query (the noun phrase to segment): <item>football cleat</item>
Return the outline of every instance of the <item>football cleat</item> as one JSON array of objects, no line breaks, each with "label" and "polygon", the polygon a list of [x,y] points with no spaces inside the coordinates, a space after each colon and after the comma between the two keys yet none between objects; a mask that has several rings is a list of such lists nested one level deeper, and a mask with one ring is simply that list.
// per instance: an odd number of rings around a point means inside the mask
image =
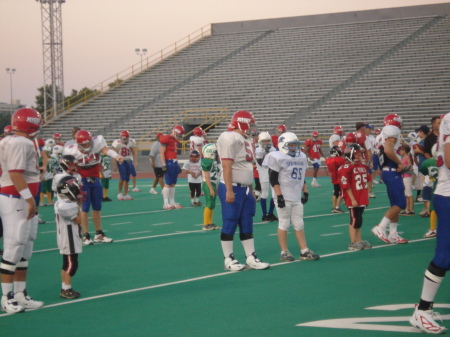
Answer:
[{"label": "football cleat", "polygon": [[20,305],[14,297],[12,290],[5,295],[2,296],[1,301],[1,308],[4,312],[12,314],[15,313],[20,313],[25,311],[24,307]]},{"label": "football cleat", "polygon": [[371,232],[381,240],[386,243],[391,243],[386,235],[385,230],[384,230],[378,225],[374,227],[373,227],[371,231]]},{"label": "football cleat", "polygon": [[60,293],[60,297],[62,298],[69,299],[75,299],[79,297],[80,295],[80,293],[75,291],[71,288],[69,289],[65,289],[67,290],[61,289]]},{"label": "football cleat", "polygon": [[82,244],[85,245],[93,245],[94,243],[91,238],[89,233],[85,233],[83,237]]},{"label": "football cleat", "polygon": [[369,198],[376,198],[375,194],[371,192],[372,193],[367,194],[369,195]]},{"label": "football cleat", "polygon": [[123,201],[121,200],[125,200],[123,195],[124,194],[120,193],[117,195],[117,199]]},{"label": "football cleat", "polygon": [[170,205],[175,209],[179,209],[183,208],[183,206],[177,203],[172,204]]},{"label": "football cleat", "polygon": [[289,251],[285,251],[281,252],[280,260],[281,259],[283,261],[291,262],[295,261],[295,259]]},{"label": "football cleat", "polygon": [[356,242],[349,243],[348,248],[348,250],[352,251],[363,250],[364,248],[364,242],[360,241],[356,241]]},{"label": "football cleat", "polygon": [[46,221],[40,218],[39,215],[37,215],[38,219],[38,224],[45,224],[46,222]]},{"label": "football cleat", "polygon": [[271,222],[280,220],[273,214],[268,214],[269,220]]},{"label": "football cleat", "polygon": [[431,229],[427,231],[428,232],[424,234],[423,237],[428,238],[436,237],[437,233],[437,231],[435,230],[431,230]]},{"label": "football cleat", "polygon": [[367,241],[363,240],[365,241],[362,241],[364,246],[364,249],[371,249],[373,248],[371,244]]},{"label": "football cleat", "polygon": [[269,220],[270,222],[270,218],[269,215],[265,215],[262,217],[262,221],[268,222]]},{"label": "football cleat", "polygon": [[339,207],[337,208],[336,209],[337,213],[346,213]]},{"label": "football cleat", "polygon": [[94,242],[97,243],[109,243],[113,242],[113,239],[106,237],[103,231],[97,231],[96,235],[94,237]]},{"label": "football cleat", "polygon": [[198,205],[196,206],[203,206],[203,204],[199,201],[195,203]]},{"label": "football cleat", "polygon": [[246,261],[247,265],[252,269],[259,270],[269,269],[270,265],[271,264],[263,262],[258,259],[255,252],[254,252],[249,256],[247,257]]},{"label": "football cleat", "polygon": [[14,295],[14,299],[19,303],[19,305],[26,309],[36,309],[41,308],[44,304],[44,302],[40,301],[33,300],[29,295],[28,297],[27,291],[25,288],[23,292],[19,292]]},{"label": "football cleat", "polygon": [[153,188],[151,188],[149,192],[150,193],[155,195],[159,193]]},{"label": "football cleat", "polygon": [[199,205],[195,202],[192,202],[191,205],[192,207],[196,207]]},{"label": "football cleat", "polygon": [[409,241],[403,238],[397,234],[393,234],[395,235],[389,235],[388,237],[389,243],[396,244],[405,244]]},{"label": "football cleat", "polygon": [[409,322],[414,327],[421,330],[422,332],[430,334],[444,334],[448,329],[440,325],[434,320],[434,316],[440,319],[440,314],[431,310],[419,310],[417,304],[416,305],[415,310]]},{"label": "football cleat", "polygon": [[307,252],[303,253],[300,254],[300,260],[317,260],[321,257],[318,255],[313,253],[313,251],[309,250]]},{"label": "football cleat", "polygon": [[225,270],[232,271],[241,271],[245,269],[245,265],[240,264],[235,258],[233,253],[232,253],[227,257],[225,258],[224,262],[224,266]]},{"label": "football cleat", "polygon": [[136,187],[135,187],[131,190],[134,192],[141,192],[141,189],[140,189]]},{"label": "football cleat", "polygon": [[174,208],[174,206],[170,205],[163,205],[163,209],[166,210],[173,210]]},{"label": "football cleat", "polygon": [[131,195],[126,194],[128,195],[123,196],[123,200],[133,200],[135,199],[130,196]]}]

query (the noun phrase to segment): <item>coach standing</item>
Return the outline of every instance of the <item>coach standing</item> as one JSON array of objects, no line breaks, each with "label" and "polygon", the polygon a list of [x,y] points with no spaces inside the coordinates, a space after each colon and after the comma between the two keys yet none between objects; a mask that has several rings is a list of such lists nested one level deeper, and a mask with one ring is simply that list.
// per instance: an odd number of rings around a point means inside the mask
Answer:
[{"label": "coach standing", "polygon": [[18,110],[12,115],[11,122],[14,134],[3,139],[0,143],[0,164],[3,171],[0,182],[0,212],[4,228],[4,250],[0,267],[2,293],[1,306],[2,310],[8,313],[15,313],[22,312],[26,309],[34,309],[42,307],[44,303],[30,298],[27,294],[26,285],[28,262],[32,255],[33,243],[37,235],[38,219],[36,215],[36,205],[34,199],[38,192],[39,186],[39,172],[37,160],[38,156],[32,141],[39,131],[41,116],[35,109],[23,108]]}]

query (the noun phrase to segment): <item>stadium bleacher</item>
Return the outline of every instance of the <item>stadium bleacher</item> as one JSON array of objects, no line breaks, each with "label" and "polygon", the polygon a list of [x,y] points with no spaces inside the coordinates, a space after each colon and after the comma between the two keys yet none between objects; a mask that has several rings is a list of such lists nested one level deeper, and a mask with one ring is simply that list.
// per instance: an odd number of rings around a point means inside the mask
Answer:
[{"label": "stadium bleacher", "polygon": [[[254,112],[260,130],[272,132],[277,124],[284,123],[301,138],[307,137],[314,130],[319,131],[323,140],[328,139],[335,125],[342,125],[346,131],[354,131],[354,122],[362,120],[380,128],[382,119],[387,113],[399,113],[405,120],[405,132],[423,124],[429,124],[431,116],[448,112],[450,107],[449,36],[450,20],[448,16],[432,16],[406,18],[317,26],[299,27],[210,35],[150,69],[127,81],[81,107],[47,124],[43,129],[44,136],[59,132],[68,136],[73,125],[90,130],[94,134],[103,134],[109,143],[124,129],[129,130],[133,138],[140,140],[153,128],[189,109],[227,108],[230,115],[236,110],[245,109]],[[215,140],[228,124],[227,119],[208,133],[208,139]]]}]

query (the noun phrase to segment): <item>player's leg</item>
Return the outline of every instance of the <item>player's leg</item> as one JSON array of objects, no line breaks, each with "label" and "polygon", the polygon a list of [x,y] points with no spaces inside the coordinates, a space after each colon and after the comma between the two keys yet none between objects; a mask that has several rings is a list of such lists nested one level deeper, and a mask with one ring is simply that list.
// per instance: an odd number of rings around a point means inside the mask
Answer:
[{"label": "player's leg", "polygon": [[291,253],[289,252],[287,242],[287,235],[289,230],[290,224],[290,220],[291,204],[288,202],[286,202],[286,206],[282,208],[277,207],[278,221],[277,235],[280,248],[280,259],[284,261],[291,262],[295,260]]},{"label": "player's leg", "polygon": [[298,243],[300,248],[300,260],[316,260],[320,258],[320,256],[316,254],[311,250],[307,246],[305,233],[304,228],[304,222],[303,218],[304,214],[304,208],[302,202],[296,202],[298,203],[293,203],[291,208],[290,215],[291,221],[294,228],[294,232]]}]

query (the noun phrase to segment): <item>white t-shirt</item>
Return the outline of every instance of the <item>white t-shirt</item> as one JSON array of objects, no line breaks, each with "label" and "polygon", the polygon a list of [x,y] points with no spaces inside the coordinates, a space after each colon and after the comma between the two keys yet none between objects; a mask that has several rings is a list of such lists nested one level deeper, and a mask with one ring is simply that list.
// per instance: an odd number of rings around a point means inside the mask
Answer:
[{"label": "white t-shirt", "polygon": [[441,120],[440,130],[440,134],[438,140],[437,158],[438,172],[438,181],[436,189],[434,193],[443,196],[450,197],[450,170],[445,164],[445,160],[444,145],[450,143],[450,113],[447,113]]},{"label": "white t-shirt", "polygon": [[366,139],[365,143],[367,150],[370,150],[374,154],[375,144],[376,141],[374,136],[370,134],[371,135],[366,135]]},{"label": "white t-shirt", "polygon": [[394,145],[394,149],[397,156],[401,161],[401,156],[399,155],[397,150],[401,145],[401,130],[397,127],[392,125],[388,125],[384,127],[383,128],[381,134],[381,145],[385,146],[384,145],[387,138],[396,138],[396,142]]},{"label": "white t-shirt", "polygon": [[0,186],[6,187],[7,186],[14,186],[10,176],[9,171],[21,171],[27,183],[27,184],[34,183],[39,183],[40,179],[39,177],[38,156],[32,141],[22,136],[11,135],[6,137],[0,141],[0,166],[2,169],[2,175],[0,179]]},{"label": "white t-shirt", "polygon": [[[269,169],[270,168],[259,165],[258,161],[256,161],[256,164],[259,175],[259,178],[261,183],[265,182],[269,182],[269,175],[268,171]],[[267,155],[264,148],[258,147],[257,147],[255,151],[255,158],[258,159],[264,159]],[[277,150],[273,147],[271,147],[269,151],[269,153]]]},{"label": "white t-shirt", "polygon": [[[285,200],[295,202],[301,201],[301,195],[304,183],[306,172],[308,165],[306,155],[299,150],[294,158],[280,151],[275,151],[269,153],[264,160],[263,165],[279,173],[278,179],[280,186],[280,188]],[[276,195],[276,194],[272,187],[272,195]]]},{"label": "white t-shirt", "polygon": [[[199,162],[195,163],[190,161],[185,161],[187,162],[184,162],[182,169],[190,171],[196,174],[200,173],[202,172],[201,163]],[[191,174],[188,174],[188,182],[191,183],[202,183],[202,175],[199,176],[195,178],[193,178]]]},{"label": "white t-shirt", "polygon": [[[233,160],[232,169],[232,183],[239,183],[245,185],[250,185],[253,181],[253,166],[252,164],[254,160],[253,141],[251,138],[246,138],[237,132],[235,131],[224,131],[219,137],[216,145],[218,150],[218,154],[221,161],[226,160]],[[224,184],[223,169],[221,173],[220,181]]]},{"label": "white t-shirt", "polygon": [[160,154],[160,150],[161,144],[159,141],[155,141],[152,146],[150,152],[149,156],[152,156],[154,161],[155,167],[161,168],[162,166],[161,158]]},{"label": "white t-shirt", "polygon": [[119,155],[121,155],[124,159],[126,161],[132,160],[132,150],[130,149],[136,148],[136,143],[134,139],[130,138],[129,138],[127,144],[123,143],[124,142],[120,139],[115,140],[112,144],[112,147],[117,151]]}]

